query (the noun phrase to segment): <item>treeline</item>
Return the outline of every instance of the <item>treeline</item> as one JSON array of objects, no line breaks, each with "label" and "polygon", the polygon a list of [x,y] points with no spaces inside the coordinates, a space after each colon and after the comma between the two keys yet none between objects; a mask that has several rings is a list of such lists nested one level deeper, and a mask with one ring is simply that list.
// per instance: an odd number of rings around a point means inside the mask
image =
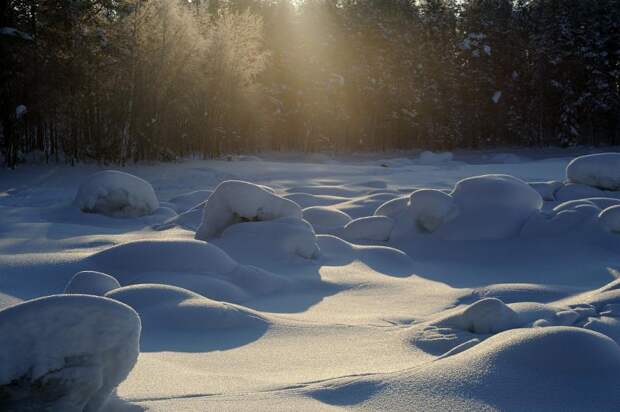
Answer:
[{"label": "treeline", "polygon": [[218,156],[225,153],[265,150],[376,150],[417,148],[444,149],[508,145],[620,144],[620,2],[616,0],[227,0],[0,0],[0,142],[3,160],[9,167],[34,156],[50,161],[77,162],[87,160],[118,164],[143,160],[170,160],[187,155]]}]

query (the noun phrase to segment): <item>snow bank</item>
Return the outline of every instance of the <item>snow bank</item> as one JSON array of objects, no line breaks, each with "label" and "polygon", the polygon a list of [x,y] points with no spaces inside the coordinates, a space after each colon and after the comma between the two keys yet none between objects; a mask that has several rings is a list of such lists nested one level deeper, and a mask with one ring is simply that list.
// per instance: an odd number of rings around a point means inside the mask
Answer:
[{"label": "snow bank", "polygon": [[312,225],[316,233],[331,233],[340,229],[341,229],[352,220],[349,215],[339,210],[331,208],[318,206],[303,208],[303,218]]},{"label": "snow bank", "polygon": [[106,170],[94,174],[88,177],[80,186],[74,201],[75,205],[85,212],[92,213],[97,213],[113,217],[137,217],[152,214],[160,205],[152,186],[147,182],[130,174],[113,170]]},{"label": "snow bank", "polygon": [[84,294],[102,296],[109,291],[120,287],[119,282],[113,277],[107,274],[94,271],[82,271],[75,274],[66,286],[64,292],[66,294]]},{"label": "snow bank", "polygon": [[0,311],[0,410],[38,411],[42,410],[65,411],[97,411],[104,405],[109,395],[127,376],[136,362],[139,353],[140,319],[130,307],[110,299],[100,297],[79,295],[60,295],[31,300]]},{"label": "snow bank", "polygon": [[140,284],[119,288],[107,293],[106,297],[122,302],[131,307],[140,314],[144,329],[144,334],[151,336],[163,331],[195,332],[200,333],[206,330],[237,328],[264,325],[266,322],[264,318],[254,311],[232,304],[214,301],[188,290],[172,286],[156,284]]},{"label": "snow bank", "polygon": [[294,202],[276,195],[263,187],[246,182],[238,181],[225,181],[218,186],[205,205],[202,222],[196,234],[196,239],[207,240],[220,235],[227,228],[237,223],[256,221],[266,221],[286,217],[301,219],[303,210]]},{"label": "snow bank", "polygon": [[615,205],[617,206],[612,206],[605,209],[598,215],[598,220],[602,227],[606,230],[613,233],[620,233],[620,205]]},{"label": "snow bank", "polygon": [[387,241],[389,238],[394,226],[394,220],[386,216],[371,216],[367,217],[359,218],[350,222],[345,226],[342,234],[344,239],[350,242],[363,241],[361,240]]},{"label": "snow bank", "polygon": [[620,153],[603,153],[599,154],[595,154],[578,157],[572,160],[567,167],[566,174],[569,181],[595,187],[602,189],[615,191],[620,190]]},{"label": "snow bank", "polygon": [[499,299],[493,298],[485,298],[470,305],[464,309],[437,322],[436,325],[446,326],[478,334],[492,334],[515,328],[522,325],[522,321],[517,313]]}]

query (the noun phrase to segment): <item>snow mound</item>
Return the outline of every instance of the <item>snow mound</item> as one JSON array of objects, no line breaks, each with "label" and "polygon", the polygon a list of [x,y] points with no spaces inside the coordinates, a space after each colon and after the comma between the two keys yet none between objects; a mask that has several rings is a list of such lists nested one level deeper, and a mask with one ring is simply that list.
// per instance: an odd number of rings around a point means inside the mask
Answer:
[{"label": "snow mound", "polygon": [[102,296],[109,291],[120,287],[119,282],[113,277],[104,273],[93,271],[81,271],[74,275],[65,288],[64,293],[67,294],[84,294]]},{"label": "snow mound", "polygon": [[81,184],[73,203],[84,212],[101,214],[112,217],[138,217],[152,214],[159,206],[159,202],[152,186],[147,182],[130,174],[113,170],[106,170],[91,175]]},{"label": "snow mound", "polygon": [[350,222],[344,227],[343,234],[343,238],[349,242],[353,242],[365,240],[374,241],[387,241],[390,237],[390,235],[394,226],[394,220],[386,216],[371,216],[367,217],[359,218]]},{"label": "snow mound", "polygon": [[144,333],[147,337],[155,335],[159,332],[165,331],[194,332],[199,333],[205,330],[228,329],[261,325],[266,323],[265,319],[258,314],[248,309],[235,305],[208,299],[191,291],[174,286],[155,284],[140,284],[119,288],[107,293],[106,297],[125,303],[139,313],[143,323]]},{"label": "snow mound", "polygon": [[18,304],[0,311],[0,410],[11,411],[99,411],[113,390],[126,378],[136,362],[139,352],[140,320],[136,312],[126,305],[107,298],[81,295],[60,295],[41,298]]},{"label": "snow mound", "polygon": [[243,258],[251,261],[276,260],[293,256],[309,259],[316,258],[319,254],[316,235],[311,225],[307,222],[298,218],[281,218],[276,220],[249,222],[230,226],[215,241],[217,245],[239,259]]},{"label": "snow mound", "polygon": [[403,197],[398,197],[390,200],[384,203],[377,208],[374,213],[375,216],[384,216],[392,218],[396,218],[398,216],[406,210],[409,204],[410,199],[408,195]]},{"label": "snow mound", "polygon": [[564,187],[564,183],[557,181],[548,181],[546,182],[534,182],[528,183],[532,188],[538,192],[545,201],[556,201],[556,194],[560,189]]},{"label": "snow mound", "polygon": [[420,154],[416,160],[416,164],[427,165],[433,165],[445,163],[453,160],[453,153],[449,152],[445,152],[435,153],[431,151],[425,151]]},{"label": "snow mound", "polygon": [[433,232],[446,222],[456,217],[458,211],[453,197],[439,190],[427,189],[423,189],[412,192],[409,201],[409,211],[412,215],[419,229],[425,232]]},{"label": "snow mound", "polygon": [[610,232],[615,233],[620,233],[620,205],[616,205],[607,208],[602,211],[598,216],[599,222],[604,229]]},{"label": "snow mound", "polygon": [[615,191],[620,190],[620,153],[603,153],[599,154],[595,154],[578,157],[572,160],[567,167],[566,174],[569,181],[595,187],[605,190]]},{"label": "snow mound", "polygon": [[198,272],[205,271],[217,273],[227,273],[232,271],[239,265],[222,250],[213,244],[194,240],[172,240],[163,241],[149,240],[129,242],[118,245],[96,253],[87,260],[100,268],[105,268],[108,272],[123,274],[134,274],[146,272]]},{"label": "snow mound", "polygon": [[481,240],[510,238],[517,235],[530,216],[541,209],[543,201],[539,193],[521,180],[509,175],[484,175],[464,179],[458,182],[451,194],[458,209],[458,214],[442,232],[442,237],[455,240]]},{"label": "snow mound", "polygon": [[484,298],[470,305],[463,310],[440,320],[436,324],[474,333],[479,334],[492,334],[515,328],[521,326],[522,322],[518,314],[502,301],[496,298]]},{"label": "snow mound", "polygon": [[568,183],[557,190],[555,194],[555,200],[563,202],[581,199],[585,198],[600,197],[605,197],[605,192],[595,187],[589,186],[582,184],[572,183]]},{"label": "snow mound", "polygon": [[352,404],[364,410],[408,411],[413,410],[442,410],[614,410],[620,402],[620,393],[608,389],[620,385],[620,378],[617,372],[620,368],[620,348],[614,341],[599,333],[571,327],[550,327],[548,328],[516,329],[501,333],[451,356],[402,372],[355,379],[344,379],[322,384],[319,389],[311,390],[310,395],[327,403],[332,399],[353,399]]},{"label": "snow mound", "polygon": [[205,205],[202,222],[196,233],[196,239],[207,240],[219,236],[227,228],[237,223],[257,221],[267,221],[287,217],[301,220],[302,212],[300,206],[290,200],[280,197],[263,187],[247,182],[230,180],[223,182],[218,186]]},{"label": "snow mound", "polygon": [[318,206],[303,208],[303,218],[312,225],[316,233],[331,233],[342,228],[352,220],[349,215],[336,209]]}]

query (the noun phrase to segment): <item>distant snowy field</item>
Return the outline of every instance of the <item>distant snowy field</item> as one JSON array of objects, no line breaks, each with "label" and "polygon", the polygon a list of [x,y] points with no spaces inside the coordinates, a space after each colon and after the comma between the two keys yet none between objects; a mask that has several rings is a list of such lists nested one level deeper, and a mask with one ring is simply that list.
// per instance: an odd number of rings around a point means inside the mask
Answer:
[{"label": "distant snowy field", "polygon": [[490,152],[370,154],[335,157],[324,155],[279,154],[232,156],[219,160],[131,166],[114,173],[97,166],[28,165],[0,174],[0,410],[132,411],[277,410],[616,410],[620,401],[620,153],[576,158],[587,151],[551,149]]}]

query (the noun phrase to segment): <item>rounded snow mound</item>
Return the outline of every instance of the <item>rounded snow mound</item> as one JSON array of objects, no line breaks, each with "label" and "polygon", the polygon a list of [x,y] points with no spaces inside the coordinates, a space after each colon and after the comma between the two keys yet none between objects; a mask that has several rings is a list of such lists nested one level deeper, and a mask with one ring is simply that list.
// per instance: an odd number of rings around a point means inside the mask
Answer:
[{"label": "rounded snow mound", "polygon": [[390,235],[394,226],[394,220],[386,216],[370,216],[353,220],[344,227],[343,238],[348,241],[352,242],[364,240],[375,241],[387,241],[390,237]]},{"label": "rounded snow mound", "polygon": [[316,233],[330,233],[336,230],[341,229],[352,220],[348,214],[339,210],[327,207],[318,206],[314,206],[303,209],[303,219],[310,223],[313,227]]},{"label": "rounded snow mound", "polygon": [[131,307],[140,314],[144,328],[144,334],[148,336],[162,331],[201,332],[205,330],[226,329],[256,326],[265,324],[266,320],[254,311],[232,304],[211,300],[191,291],[174,286],[155,284],[141,284],[128,286],[113,290],[106,294],[106,297],[122,302]]},{"label": "rounded snow mound", "polygon": [[620,233],[620,205],[616,205],[607,208],[600,212],[598,216],[599,222],[604,229],[610,232],[615,233]]},{"label": "rounded snow mound", "polygon": [[134,310],[123,304],[107,298],[82,295],[57,295],[24,302],[0,311],[0,410],[98,411],[105,403],[109,395],[127,376],[135,364],[139,353],[139,342],[141,327],[140,319]]},{"label": "rounded snow mound", "polygon": [[80,185],[74,203],[81,210],[88,213],[97,213],[112,217],[138,217],[152,214],[159,206],[159,202],[152,186],[146,181],[128,173],[112,170],[107,170],[92,174]]},{"label": "rounded snow mound", "polygon": [[496,298],[484,298],[468,306],[462,311],[444,318],[435,324],[446,326],[478,334],[492,334],[515,328],[521,326],[522,322],[518,314],[503,302]]},{"label": "rounded snow mound", "polygon": [[192,240],[171,240],[162,241],[154,240],[144,240],[124,243],[96,253],[87,259],[99,268],[104,268],[108,271],[116,273],[131,274],[149,272],[194,272],[205,271],[217,273],[227,273],[232,271],[239,265],[221,249],[210,243]]},{"label": "rounded snow mound", "polygon": [[82,271],[75,274],[66,286],[64,292],[66,294],[82,294],[102,296],[109,291],[120,287],[119,282],[113,277],[107,274],[95,271]]},{"label": "rounded snow mound", "polygon": [[267,221],[287,217],[301,220],[302,212],[301,207],[292,201],[276,195],[271,191],[264,187],[247,182],[230,180],[221,183],[209,198],[204,209],[202,222],[196,233],[195,239],[206,240],[220,236],[225,229],[238,223],[246,222]]},{"label": "rounded snow mound", "polygon": [[534,213],[540,211],[543,204],[543,200],[539,193],[522,180],[509,175],[483,175],[464,179],[458,182],[451,194],[459,211],[457,216],[445,228],[442,237],[450,239],[471,240],[501,239],[516,236],[530,216]]},{"label": "rounded snow mound", "polygon": [[428,189],[422,189],[413,192],[410,196],[409,203],[409,210],[413,217],[419,229],[425,232],[433,232],[446,222],[456,217],[458,211],[453,197],[445,193],[438,190]]},{"label": "rounded snow mound", "polygon": [[578,328],[560,327],[517,329],[498,334],[464,351],[417,368],[372,378],[335,381],[311,392],[312,396],[329,404],[331,400],[352,399],[351,403],[365,410],[388,410],[392,411],[433,410],[615,410],[620,402],[620,393],[611,389],[620,386],[620,347],[611,339],[599,333]]},{"label": "rounded snow mound", "polygon": [[567,167],[566,174],[569,181],[595,187],[600,189],[613,191],[620,190],[620,153],[601,153],[578,157],[572,160]]}]

